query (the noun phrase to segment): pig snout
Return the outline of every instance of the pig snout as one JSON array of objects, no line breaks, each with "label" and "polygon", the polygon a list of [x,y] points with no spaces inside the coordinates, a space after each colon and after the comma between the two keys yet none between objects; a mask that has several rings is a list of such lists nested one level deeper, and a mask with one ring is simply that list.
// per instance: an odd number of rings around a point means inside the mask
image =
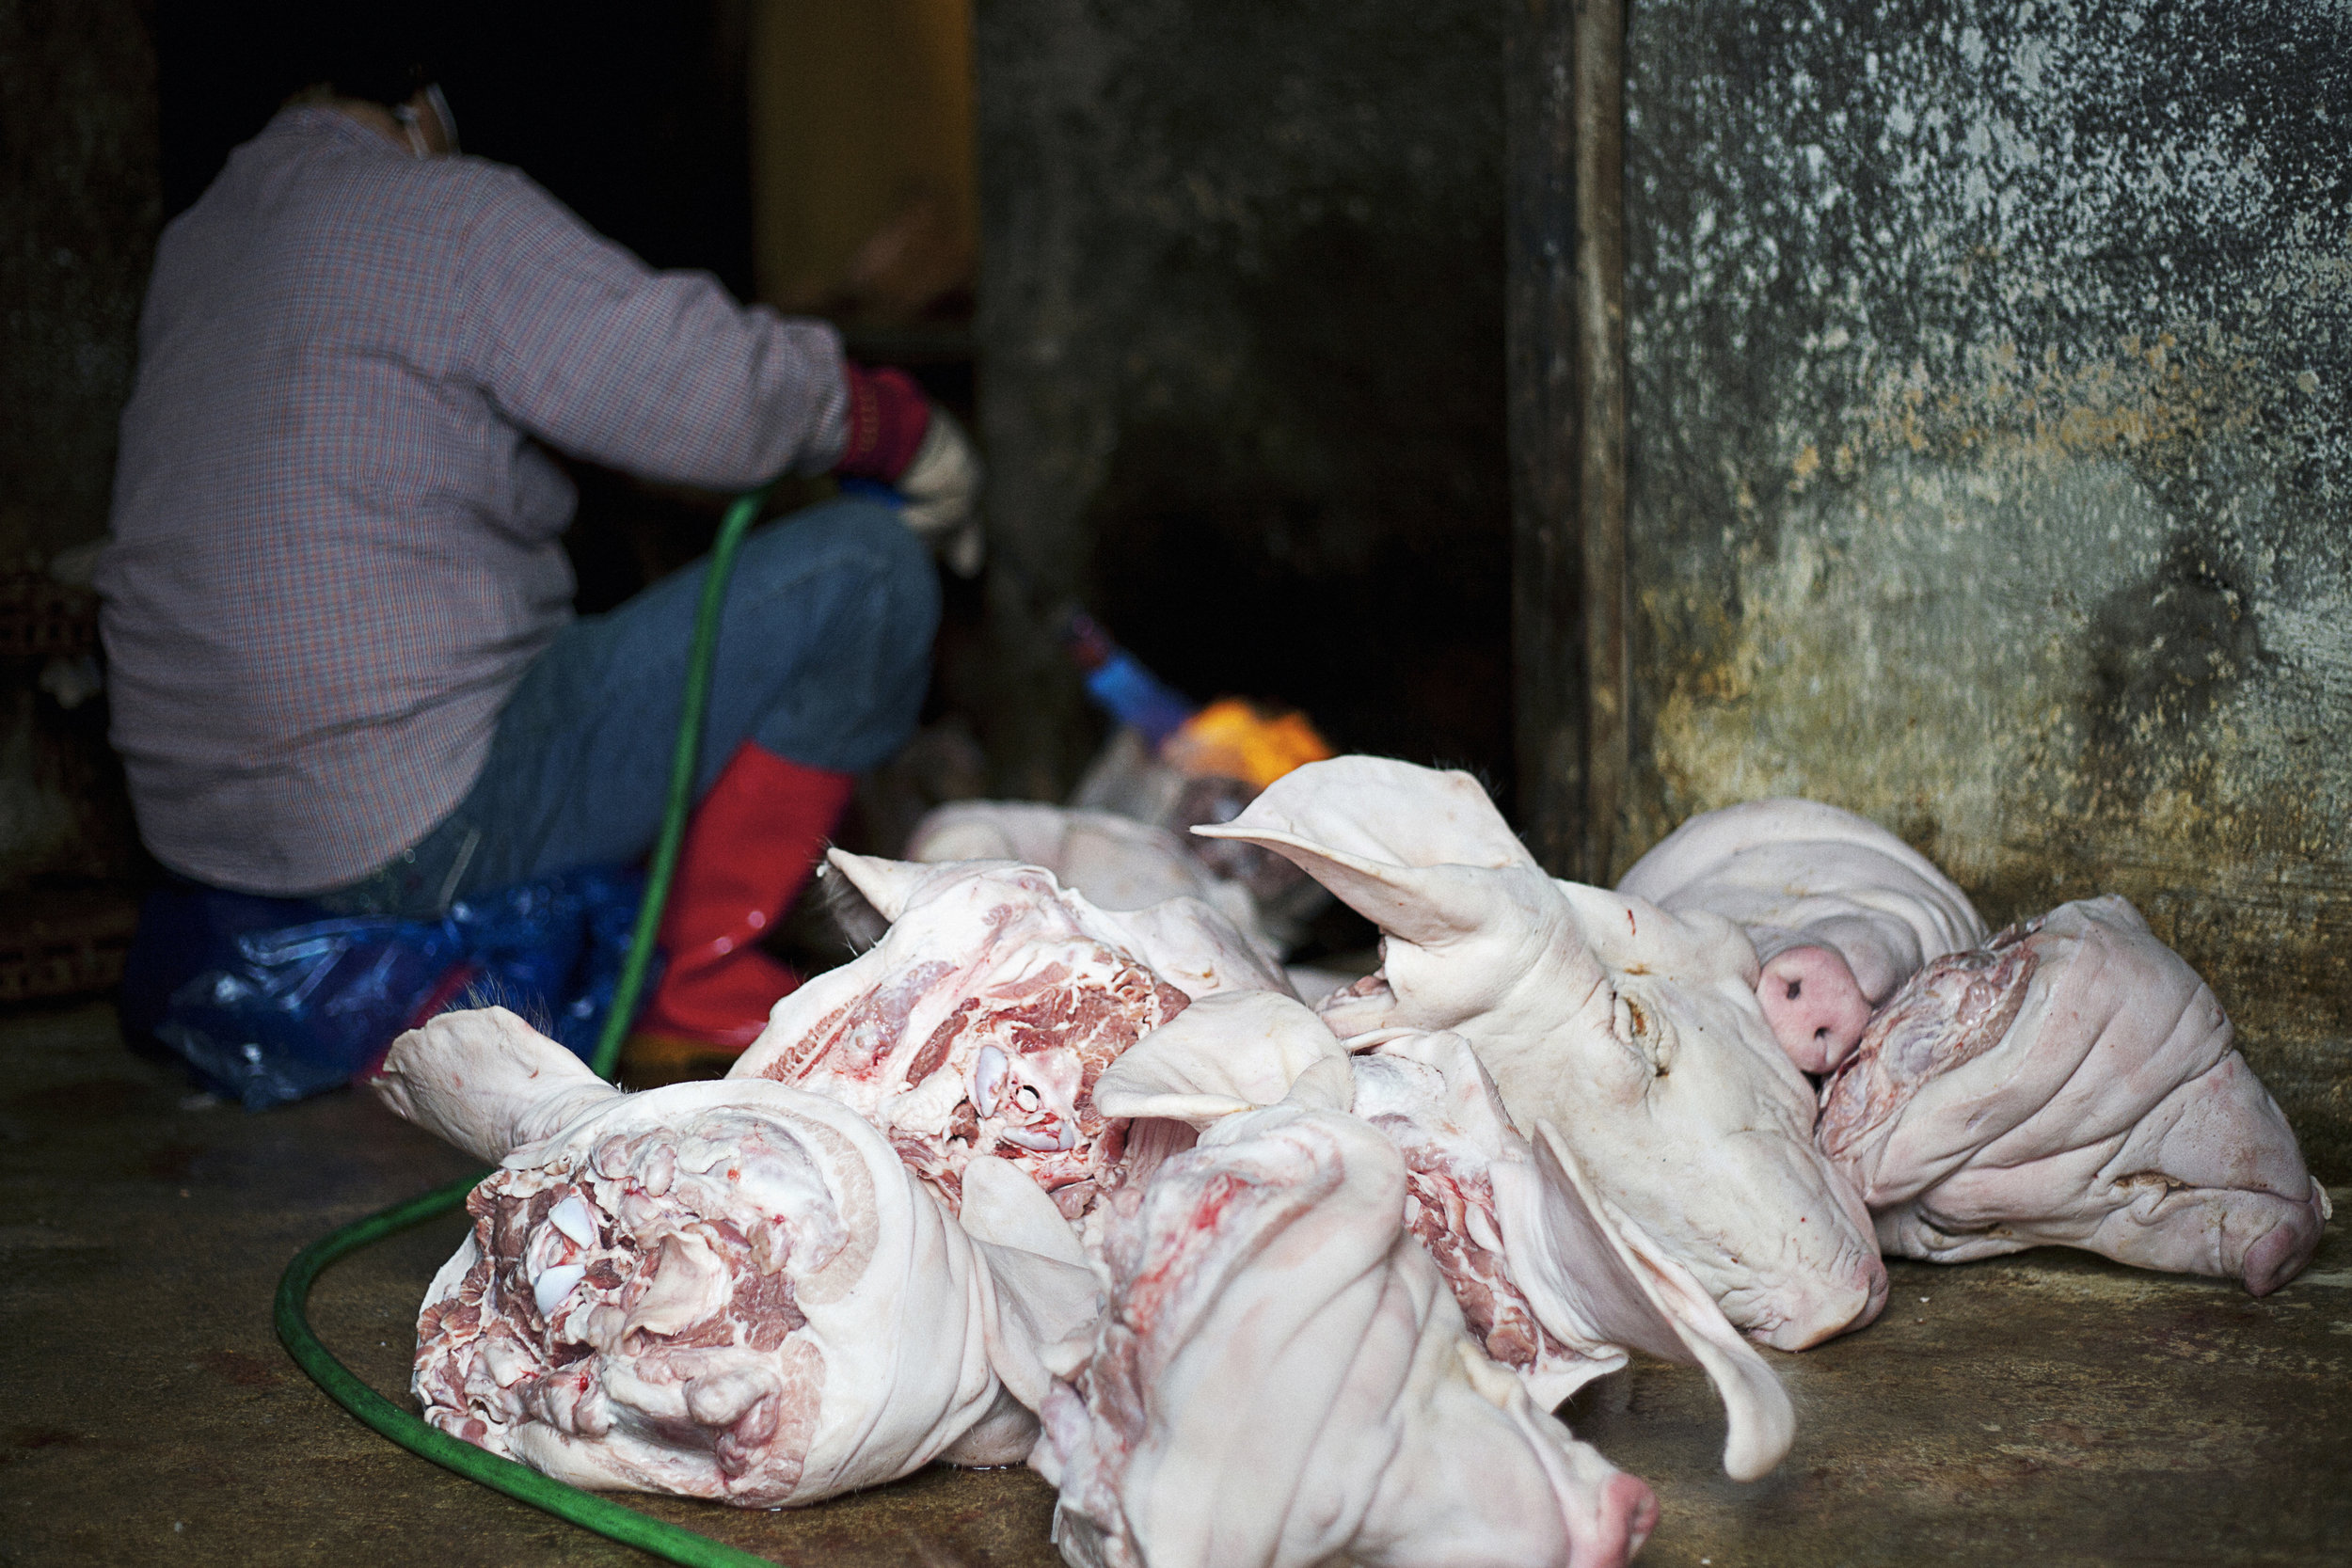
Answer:
[{"label": "pig snout", "polygon": [[1832,949],[1815,944],[1784,949],[1763,965],[1757,988],[1758,1001],[1779,1044],[1798,1069],[1814,1075],[1832,1071],[1852,1053],[1869,1022],[1871,1008],[1845,958]]},{"label": "pig snout", "polygon": [[1873,1255],[1863,1259],[1855,1265],[1855,1275],[1864,1291],[1864,1306],[1847,1324],[1843,1332],[1852,1332],[1869,1324],[1882,1313],[1890,1296],[1890,1281],[1882,1259]]},{"label": "pig snout", "polygon": [[1593,1517],[1582,1529],[1571,1528],[1569,1568],[1624,1568],[1641,1548],[1655,1527],[1660,1512],[1655,1493],[1647,1483],[1631,1475],[1620,1474],[1611,1477],[1600,1489]]},{"label": "pig snout", "polygon": [[1819,1276],[1783,1287],[1774,1296],[1775,1312],[1770,1311],[1749,1330],[1749,1338],[1771,1348],[1788,1352],[1800,1352],[1867,1326],[1883,1311],[1889,1295],[1889,1281],[1883,1260],[1874,1253],[1854,1253]]},{"label": "pig snout", "polygon": [[2321,1239],[2325,1219],[2322,1191],[2314,1181],[2312,1196],[2303,1203],[2292,1204],[2274,1199],[2265,1206],[2276,1212],[2275,1223],[2245,1250],[2239,1273],[2249,1292],[2260,1298],[2292,1280],[2308,1265]]}]

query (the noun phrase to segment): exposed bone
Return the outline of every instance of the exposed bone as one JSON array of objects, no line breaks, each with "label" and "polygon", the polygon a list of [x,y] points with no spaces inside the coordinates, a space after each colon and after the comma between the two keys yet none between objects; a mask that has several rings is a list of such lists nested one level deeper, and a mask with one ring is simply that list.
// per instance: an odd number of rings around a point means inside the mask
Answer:
[{"label": "exposed bone", "polygon": [[[1039,868],[987,861],[925,867],[834,851],[831,862],[895,914],[881,941],[853,961],[816,977],[776,1005],[766,1031],[730,1069],[730,1078],[770,1078],[830,1096],[868,1118],[952,1210],[961,1200],[961,1169],[974,1158],[1000,1154],[1018,1164],[1079,1219],[1122,1175],[1123,1131],[1094,1105],[1093,1082],[1130,1042],[1189,1005],[1189,995],[1151,968],[1124,917],[1099,911]],[[1195,903],[1198,918],[1214,922],[1214,912]]]}]

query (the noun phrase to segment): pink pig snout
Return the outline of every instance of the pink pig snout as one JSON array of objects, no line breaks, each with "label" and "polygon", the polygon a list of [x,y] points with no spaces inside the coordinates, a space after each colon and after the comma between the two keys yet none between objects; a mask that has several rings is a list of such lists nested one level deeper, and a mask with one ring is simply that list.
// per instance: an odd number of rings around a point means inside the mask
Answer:
[{"label": "pink pig snout", "polygon": [[1883,1263],[1875,1253],[1855,1253],[1836,1270],[1824,1271],[1815,1279],[1788,1285],[1774,1299],[1781,1310],[1775,1320],[1749,1330],[1750,1338],[1774,1349],[1797,1353],[1867,1325],[1881,1314],[1888,1299],[1890,1284]]},{"label": "pink pig snout", "polygon": [[1591,1534],[1571,1529],[1569,1568],[1626,1568],[1654,1528],[1661,1510],[1655,1493],[1647,1483],[1629,1474],[1613,1475],[1600,1490]]},{"label": "pink pig snout", "polygon": [[2239,1273],[2249,1293],[2258,1297],[2267,1294],[2292,1280],[2308,1265],[2321,1239],[2326,1218],[2322,1190],[2314,1182],[2311,1196],[2302,1203],[2289,1203],[2273,1198],[2260,1207],[2275,1212],[2274,1224],[2245,1250]]},{"label": "pink pig snout", "polygon": [[1855,1049],[1869,1022],[1871,1008],[1846,959],[1833,949],[1816,944],[1785,949],[1764,963],[1757,988],[1758,1000],[1775,1037],[1793,1064],[1802,1071],[1819,1075],[1834,1069]]}]

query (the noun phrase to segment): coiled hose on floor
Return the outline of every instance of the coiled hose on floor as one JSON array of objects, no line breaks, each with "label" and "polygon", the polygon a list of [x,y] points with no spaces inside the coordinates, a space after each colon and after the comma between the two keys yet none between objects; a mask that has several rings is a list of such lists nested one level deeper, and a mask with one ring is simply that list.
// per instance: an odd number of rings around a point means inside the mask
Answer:
[{"label": "coiled hose on floor", "polygon": [[[293,1359],[331,1399],[383,1436],[454,1472],[596,1532],[691,1568],[767,1568],[768,1560],[556,1480],[440,1432],[375,1391],[325,1349],[307,1319],[307,1302],[317,1278],[337,1260],[405,1229],[459,1210],[484,1173],[477,1172],[342,1227],[302,1250],[289,1264],[277,1290],[274,1317],[278,1338]],[[591,1064],[599,1076],[612,1080],[642,991],[691,807],[726,585],[739,546],[773,487],[767,485],[738,498],[725,515],[710,554],[693,633],[664,815],[627,958]]]}]

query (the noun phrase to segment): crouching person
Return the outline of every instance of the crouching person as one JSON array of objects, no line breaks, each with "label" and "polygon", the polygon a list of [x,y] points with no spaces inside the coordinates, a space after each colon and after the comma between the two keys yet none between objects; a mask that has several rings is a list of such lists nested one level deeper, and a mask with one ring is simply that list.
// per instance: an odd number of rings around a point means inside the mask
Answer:
[{"label": "crouching person", "polygon": [[961,431],[903,375],[848,365],[831,327],[736,304],[707,275],[655,271],[591,230],[517,170],[459,155],[450,107],[421,69],[381,56],[349,65],[279,113],[165,233],[142,315],[137,385],[123,420],[110,546],[99,572],[116,729],[144,840],[167,869],[205,888],[309,901],[335,912],[432,919],[469,894],[645,853],[660,824],[703,566],[676,574],[608,614],[575,618],[563,534],[575,495],[546,447],[660,482],[732,491],[789,473],[855,476],[896,486],[904,504],[844,498],[753,532],[727,592],[693,818],[661,937],[670,960],[645,1026],[723,1050],[746,1045],[794,976],[757,946],[803,883],[860,771],[883,760],[910,735],[923,697],[939,594],[928,545],[973,568],[977,465]]}]

